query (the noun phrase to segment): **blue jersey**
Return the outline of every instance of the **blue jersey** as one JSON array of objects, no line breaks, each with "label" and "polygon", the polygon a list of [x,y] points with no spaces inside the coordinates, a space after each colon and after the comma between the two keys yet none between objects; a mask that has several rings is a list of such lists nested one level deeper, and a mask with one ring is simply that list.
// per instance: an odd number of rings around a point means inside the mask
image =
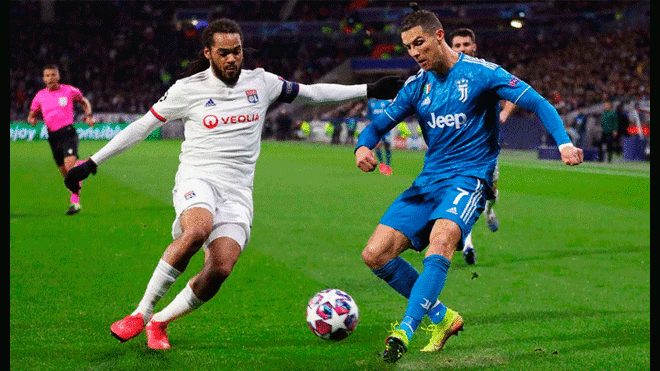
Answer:
[{"label": "blue jersey", "polygon": [[[367,120],[371,123],[377,117],[382,114],[389,105],[393,102],[389,100],[382,100],[371,98],[367,101],[367,111],[366,116]],[[389,143],[391,140],[391,131],[387,131],[387,132],[383,134],[381,138]]]},{"label": "blue jersey", "polygon": [[367,120],[372,121],[378,116],[384,112],[385,108],[389,106],[392,102],[389,100],[379,100],[374,98],[370,98],[367,102],[367,112],[366,116]]},{"label": "blue jersey", "polygon": [[542,97],[527,84],[495,64],[460,53],[457,63],[445,74],[422,70],[409,78],[394,100],[360,135],[355,149],[363,145],[373,149],[383,133],[388,132],[405,117],[416,114],[425,140],[428,146],[422,171],[413,185],[424,186],[458,175],[471,176],[483,179],[490,187],[500,149],[499,140],[499,100],[505,99],[537,114],[558,144],[570,142],[557,111]]}]

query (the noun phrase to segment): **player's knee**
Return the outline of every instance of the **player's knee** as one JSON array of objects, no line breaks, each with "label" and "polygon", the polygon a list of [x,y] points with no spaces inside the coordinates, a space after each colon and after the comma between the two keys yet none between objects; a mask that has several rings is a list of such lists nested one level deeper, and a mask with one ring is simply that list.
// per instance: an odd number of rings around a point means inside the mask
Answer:
[{"label": "player's knee", "polygon": [[363,250],[361,254],[361,257],[364,263],[371,269],[377,269],[383,266],[390,260],[375,248],[371,245],[367,245]]},{"label": "player's knee", "polygon": [[220,285],[229,277],[233,270],[234,264],[227,262],[220,262],[210,261],[205,264],[204,271],[206,276],[208,280],[216,284],[216,285]]},{"label": "player's knee", "polygon": [[445,257],[451,259],[458,246],[459,239],[450,236],[440,236],[431,240],[427,249],[426,256],[437,254]]},{"label": "player's knee", "polygon": [[200,245],[204,243],[211,233],[211,229],[200,225],[190,226],[183,231],[183,238],[187,239],[191,244],[196,245]]}]

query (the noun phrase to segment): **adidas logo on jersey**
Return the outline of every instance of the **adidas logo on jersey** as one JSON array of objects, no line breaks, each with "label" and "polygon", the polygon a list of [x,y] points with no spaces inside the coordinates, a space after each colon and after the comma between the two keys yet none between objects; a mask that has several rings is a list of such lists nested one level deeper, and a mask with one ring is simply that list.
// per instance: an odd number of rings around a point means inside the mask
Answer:
[{"label": "adidas logo on jersey", "polygon": [[212,99],[210,99],[206,102],[205,107],[217,106],[216,105]]},{"label": "adidas logo on jersey", "polygon": [[430,98],[428,96],[422,101],[421,106],[429,105],[431,102]]},{"label": "adidas logo on jersey", "polygon": [[456,215],[457,215],[457,211],[456,207],[451,207],[451,208],[446,210],[446,212]]}]

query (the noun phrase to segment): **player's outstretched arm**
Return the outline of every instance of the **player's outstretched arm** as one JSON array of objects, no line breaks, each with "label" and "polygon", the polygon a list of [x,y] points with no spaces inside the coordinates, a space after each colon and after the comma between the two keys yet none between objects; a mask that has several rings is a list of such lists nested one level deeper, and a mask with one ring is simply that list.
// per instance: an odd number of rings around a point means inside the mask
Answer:
[{"label": "player's outstretched arm", "polygon": [[67,188],[72,192],[77,194],[80,188],[79,182],[87,178],[91,174],[95,174],[98,166],[107,159],[119,155],[144,139],[154,130],[163,124],[151,111],[141,118],[133,122],[121,131],[101,149],[84,162],[70,170],[69,171],[64,181]]},{"label": "player's outstretched arm", "polygon": [[348,85],[321,83],[305,85],[306,84],[299,84],[298,100],[307,103],[335,103],[349,100],[366,98],[387,99],[393,99],[403,85],[404,81],[394,76],[386,76],[373,83],[356,85]]},{"label": "player's outstretched arm", "polygon": [[563,125],[563,121],[554,107],[544,98],[529,86],[517,100],[517,105],[534,113],[538,116],[548,132],[552,135],[558,145],[559,150],[561,154],[561,158],[564,163],[571,166],[579,165],[583,160],[583,153],[582,149],[575,147],[570,140]]}]

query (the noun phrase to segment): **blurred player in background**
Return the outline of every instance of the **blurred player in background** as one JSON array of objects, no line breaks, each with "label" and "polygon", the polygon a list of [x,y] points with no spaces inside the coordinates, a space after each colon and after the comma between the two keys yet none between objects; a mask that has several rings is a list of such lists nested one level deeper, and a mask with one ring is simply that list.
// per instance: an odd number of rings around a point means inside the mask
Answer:
[{"label": "blurred player in background", "polygon": [[345,122],[347,129],[347,135],[345,139],[344,143],[352,146],[355,145],[355,136],[357,126],[358,116],[360,116],[364,108],[364,104],[359,101],[354,104],[348,113],[347,118],[346,116]]},{"label": "blurred player in background", "polygon": [[[384,214],[362,253],[362,259],[375,274],[409,301],[401,322],[393,324],[382,355],[386,362],[395,363],[408,349],[408,344],[424,316],[428,314],[432,323],[427,329],[430,334],[429,343],[421,350],[431,352],[440,351],[448,339],[463,328],[463,319],[459,314],[443,305],[438,299],[443,289],[454,252],[461,249],[467,236],[484,208],[486,199],[493,197],[493,174],[499,153],[499,99],[514,101],[522,107],[536,113],[559,145],[562,161],[568,165],[579,165],[583,159],[582,150],[572,145],[559,115],[552,105],[527,84],[495,64],[453,51],[446,41],[442,25],[434,13],[420,9],[412,3],[413,11],[404,16],[400,24],[402,43],[421,68],[415,76],[410,77],[393,102],[361,132],[355,149],[356,165],[365,172],[373,171],[378,163],[372,150],[381,137],[407,116],[416,113],[427,147],[423,169],[411,186],[396,199]],[[426,252],[421,274],[399,254],[408,249]]]},{"label": "blurred player in background", "polygon": [[[392,135],[390,130],[381,137],[379,142],[375,149],[379,164],[378,168],[380,173],[388,176],[392,174],[391,161],[392,153],[391,149],[392,143]],[[376,117],[384,112],[386,107],[392,104],[390,100],[369,99],[367,102],[367,120],[371,123]],[[385,156],[384,159],[381,150],[384,147]]]},{"label": "blurred player in background", "polygon": [[[137,308],[128,316],[111,324],[111,334],[123,343],[146,330],[148,348],[165,349],[170,347],[166,331],[168,323],[195,310],[215,295],[229,275],[250,238],[253,215],[252,191],[256,161],[259,155],[261,134],[268,107],[275,102],[337,102],[374,97],[385,99],[394,97],[402,84],[396,77],[384,78],[373,84],[354,85],[320,84],[305,85],[285,80],[260,68],[243,70],[243,36],[238,24],[228,18],[212,21],[202,32],[203,50],[184,77],[176,81],[159,101],[141,118],[129,125],[89,159],[70,171],[66,181],[67,186],[75,193],[81,180],[96,172],[97,166],[137,144],[165,122],[176,119],[183,120],[185,139],[181,146],[180,162],[173,190],[173,200],[176,216],[172,229],[173,241],[166,249],[156,267]],[[166,308],[152,316],[156,304],[186,268],[190,260],[203,246],[205,254],[204,266]]]},{"label": "blurred player in background", "polygon": [[[91,127],[94,123],[91,104],[82,94],[78,88],[60,83],[61,78],[58,67],[54,65],[48,65],[43,68],[43,82],[47,86],[36,94],[31,104],[27,120],[30,125],[36,126],[38,118],[41,115],[48,130],[48,139],[54,159],[62,177],[66,177],[69,170],[74,167],[78,159],[78,151],[79,139],[76,130],[73,125],[74,119],[74,103],[79,103],[84,112],[83,121]],[[70,206],[66,214],[71,215],[78,213],[81,209],[78,193],[70,193]]]},{"label": "blurred player in background", "polygon": [[[454,51],[458,53],[464,53],[472,57],[476,57],[477,46],[474,32],[468,28],[461,28],[452,32],[449,37],[449,44]],[[497,187],[499,175],[499,166],[497,163],[493,175],[493,186],[492,186],[494,197],[486,201],[484,212],[488,228],[495,233],[499,229],[499,223],[494,208],[499,193]],[[463,257],[467,264],[472,265],[476,263],[476,252],[472,240],[472,232],[466,237],[463,252]],[[504,100],[503,107],[500,113],[499,118],[500,124],[504,124],[516,107],[514,103]]]}]

